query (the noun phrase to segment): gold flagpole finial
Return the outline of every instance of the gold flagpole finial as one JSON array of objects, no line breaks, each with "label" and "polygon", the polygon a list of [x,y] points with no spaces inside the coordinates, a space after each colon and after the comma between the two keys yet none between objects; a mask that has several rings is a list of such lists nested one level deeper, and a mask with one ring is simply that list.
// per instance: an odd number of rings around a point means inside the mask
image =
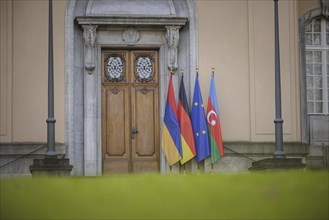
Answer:
[{"label": "gold flagpole finial", "polygon": [[170,67],[170,74],[173,75],[173,69],[174,68]]},{"label": "gold flagpole finial", "polygon": [[214,72],[215,68],[216,67],[212,67],[212,71]]},{"label": "gold flagpole finial", "polygon": [[197,66],[196,69],[197,75],[199,72],[199,68]]}]

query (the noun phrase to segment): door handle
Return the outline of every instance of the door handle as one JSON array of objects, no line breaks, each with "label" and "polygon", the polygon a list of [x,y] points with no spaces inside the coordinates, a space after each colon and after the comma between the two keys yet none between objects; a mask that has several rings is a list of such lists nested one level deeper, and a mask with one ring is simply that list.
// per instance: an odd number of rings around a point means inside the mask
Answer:
[{"label": "door handle", "polygon": [[135,134],[139,133],[137,132],[139,131],[135,128],[133,128],[131,129],[132,139],[135,139]]}]

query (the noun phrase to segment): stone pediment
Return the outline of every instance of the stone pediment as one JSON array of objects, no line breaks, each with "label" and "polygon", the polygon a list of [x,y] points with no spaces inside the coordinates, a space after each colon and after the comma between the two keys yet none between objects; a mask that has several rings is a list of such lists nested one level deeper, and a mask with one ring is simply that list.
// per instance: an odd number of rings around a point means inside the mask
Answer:
[{"label": "stone pediment", "polygon": [[130,0],[89,0],[86,10],[86,16],[107,16],[109,15],[122,17],[129,15],[129,16],[158,17],[175,17],[176,13],[174,5],[172,0],[139,0],[132,1]]}]

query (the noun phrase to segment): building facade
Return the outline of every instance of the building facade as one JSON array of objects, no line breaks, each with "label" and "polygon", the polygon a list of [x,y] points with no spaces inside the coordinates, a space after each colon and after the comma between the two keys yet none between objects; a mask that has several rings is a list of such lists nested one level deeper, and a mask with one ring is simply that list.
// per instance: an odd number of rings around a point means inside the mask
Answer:
[{"label": "building facade", "polygon": [[[169,168],[160,146],[161,132],[169,78],[169,68],[174,69],[173,83],[177,102],[182,67],[184,72],[184,80],[188,101],[192,99],[197,66],[199,70],[199,78],[205,106],[207,101],[212,67],[215,67],[215,77],[225,154],[217,163],[211,166],[209,158],[198,165],[194,160],[182,167],[178,164],[172,167],[173,172],[188,171],[195,172],[199,170],[219,172],[243,171],[248,169],[253,161],[271,157],[274,152],[274,6],[273,1],[209,1],[171,0],[84,0],[58,1],[53,2],[54,36],[55,117],[56,121],[56,150],[59,157],[69,158],[73,168],[72,175],[101,175],[117,172],[143,172],[147,171],[166,172]],[[45,152],[47,107],[47,83],[48,1],[1,1],[1,96],[0,171],[2,176],[27,175],[33,158],[42,158]],[[279,18],[284,150],[287,156],[302,158],[309,168],[322,168],[328,166],[329,126],[329,42],[328,1],[279,1]]]}]

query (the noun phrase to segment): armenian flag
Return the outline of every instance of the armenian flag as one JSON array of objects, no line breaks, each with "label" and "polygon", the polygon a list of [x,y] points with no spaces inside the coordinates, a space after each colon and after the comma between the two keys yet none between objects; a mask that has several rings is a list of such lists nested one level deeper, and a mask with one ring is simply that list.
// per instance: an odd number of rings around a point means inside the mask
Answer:
[{"label": "armenian flag", "polygon": [[161,145],[167,160],[170,166],[171,166],[180,160],[182,155],[180,130],[177,113],[176,104],[174,96],[174,92],[172,82],[172,75],[170,72],[170,78],[168,88],[168,92],[164,118],[162,129],[162,143]]}]

